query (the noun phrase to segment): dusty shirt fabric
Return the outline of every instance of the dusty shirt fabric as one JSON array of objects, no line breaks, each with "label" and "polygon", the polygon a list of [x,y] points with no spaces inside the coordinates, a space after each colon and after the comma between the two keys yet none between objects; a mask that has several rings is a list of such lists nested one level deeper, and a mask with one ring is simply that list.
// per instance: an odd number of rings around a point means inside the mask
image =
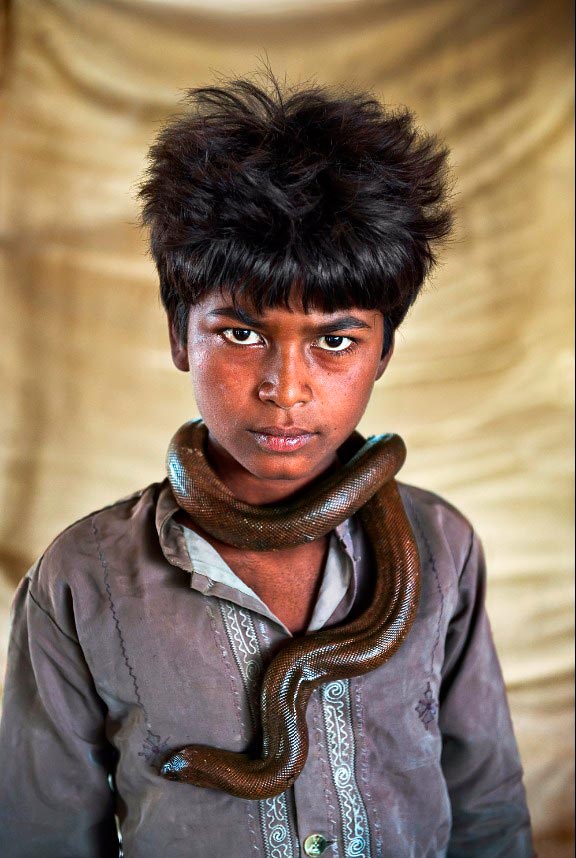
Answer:
[{"label": "dusty shirt fabric", "polygon": [[[120,854],[113,813],[119,816],[125,858],[195,858],[290,858],[303,855],[305,838],[318,833],[329,843],[324,855],[405,858],[492,856],[520,858],[533,855],[521,771],[500,671],[483,605],[485,577],[481,547],[466,519],[435,495],[403,485],[400,490],[418,542],[422,569],[422,592],[416,621],[404,645],[388,663],[364,677],[327,683],[312,694],[307,714],[311,745],[306,766],[292,789],[267,801],[252,801],[159,778],[156,766],[168,750],[195,742],[240,751],[257,747],[259,682],[268,660],[291,635],[256,595],[237,578],[210,546],[175,521],[176,504],[165,482],[81,520],[59,536],[22,582],[16,597],[0,745],[0,835],[5,858],[108,858]],[[365,600],[373,570],[369,548],[354,518],[333,533],[322,586],[310,626],[319,627],[341,621]]]}]

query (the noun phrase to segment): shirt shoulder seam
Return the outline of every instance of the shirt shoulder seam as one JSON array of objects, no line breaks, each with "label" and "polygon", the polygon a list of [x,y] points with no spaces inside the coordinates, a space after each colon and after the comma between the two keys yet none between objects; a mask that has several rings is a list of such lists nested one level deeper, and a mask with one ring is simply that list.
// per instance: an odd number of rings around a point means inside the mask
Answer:
[{"label": "shirt shoulder seam", "polygon": [[59,625],[55,619],[46,608],[44,608],[32,591],[31,586],[28,589],[28,595],[37,608],[47,617],[56,628],[65,638],[79,648],[80,646],[79,642],[74,638],[65,632]]}]

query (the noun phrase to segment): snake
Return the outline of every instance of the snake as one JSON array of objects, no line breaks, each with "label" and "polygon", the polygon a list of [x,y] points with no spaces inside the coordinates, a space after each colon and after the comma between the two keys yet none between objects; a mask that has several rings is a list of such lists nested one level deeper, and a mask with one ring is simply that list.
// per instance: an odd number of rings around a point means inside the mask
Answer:
[{"label": "snake", "polygon": [[187,512],[196,524],[219,540],[240,548],[266,550],[302,544],[324,536],[347,517],[357,513],[373,551],[375,569],[374,586],[369,605],[352,621],[290,639],[272,659],[264,675],[260,695],[261,750],[258,756],[194,743],[169,753],[160,769],[160,775],[169,780],[220,790],[246,800],[272,799],[292,786],[306,763],[309,745],[306,709],[312,692],[324,683],[360,676],[378,668],[394,655],[407,636],[417,611],[420,588],[420,565],[417,544],[400,495],[395,476],[405,460],[406,448],[400,436],[390,433],[365,440],[355,431],[346,448],[354,452],[340,468],[280,504],[255,506],[237,499],[215,473],[206,456],[208,429],[201,420],[186,422],[174,435],[167,453],[168,478],[178,505]]}]

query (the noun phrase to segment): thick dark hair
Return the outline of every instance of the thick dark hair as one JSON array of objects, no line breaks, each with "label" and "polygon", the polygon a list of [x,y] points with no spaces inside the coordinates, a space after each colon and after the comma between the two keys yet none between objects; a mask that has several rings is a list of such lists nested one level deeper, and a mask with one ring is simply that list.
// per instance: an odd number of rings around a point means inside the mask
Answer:
[{"label": "thick dark hair", "polygon": [[140,189],[144,224],[150,227],[150,247],[159,273],[161,300],[185,343],[189,307],[215,288],[229,289],[233,298],[248,297],[258,312],[268,307],[287,305],[296,288],[304,307],[330,312],[353,306],[382,311],[385,321],[387,350],[393,334],[417,296],[436,259],[434,245],[451,231],[451,215],[447,200],[447,150],[434,137],[419,131],[408,109],[388,110],[367,93],[339,93],[316,85],[284,92],[271,75],[266,88],[244,78],[219,87],[196,88],[188,92],[189,109],[167,123],[150,149],[148,170]]}]

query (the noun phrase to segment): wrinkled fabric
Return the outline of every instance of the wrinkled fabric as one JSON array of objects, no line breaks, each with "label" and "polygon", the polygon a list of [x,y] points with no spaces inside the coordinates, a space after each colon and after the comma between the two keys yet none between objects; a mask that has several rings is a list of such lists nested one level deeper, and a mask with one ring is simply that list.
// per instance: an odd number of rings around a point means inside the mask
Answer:
[{"label": "wrinkled fabric", "polygon": [[[329,844],[326,855],[404,858],[475,856],[522,858],[533,855],[521,769],[500,672],[484,607],[485,574],[481,547],[468,522],[450,505],[431,494],[402,485],[402,497],[417,538],[422,567],[422,594],[415,624],[399,652],[386,664],[364,677],[326,684],[312,694],[307,715],[311,746],[306,766],[292,789],[270,801],[246,801],[223,793],[160,779],[156,768],[168,750],[192,743],[252,751],[258,748],[258,687],[265,664],[291,635],[261,600],[175,519],[177,507],[166,482],[82,519],[59,536],[22,582],[16,596],[0,744],[0,822],[6,858],[119,855],[113,814],[117,812],[126,858],[197,856],[299,856],[306,837],[319,833]],[[332,539],[321,610],[329,626],[359,608],[369,589],[372,566],[369,548],[355,519],[339,527]]]}]

